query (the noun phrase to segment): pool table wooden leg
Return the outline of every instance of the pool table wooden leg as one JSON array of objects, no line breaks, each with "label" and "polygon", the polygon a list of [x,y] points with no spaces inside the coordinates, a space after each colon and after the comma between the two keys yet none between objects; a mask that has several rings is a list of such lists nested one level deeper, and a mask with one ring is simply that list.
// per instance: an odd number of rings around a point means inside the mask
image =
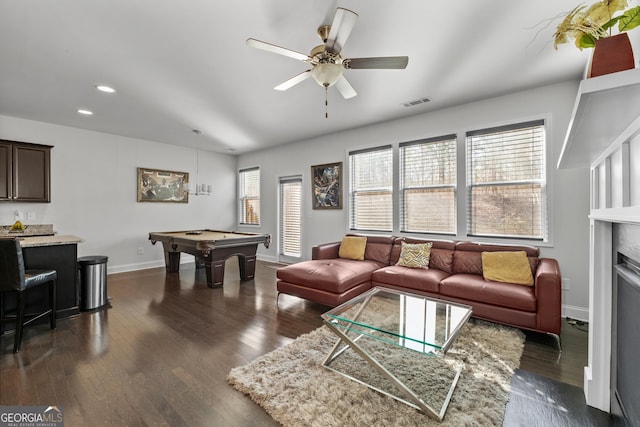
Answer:
[{"label": "pool table wooden leg", "polygon": [[207,286],[211,288],[219,288],[223,286],[225,264],[225,260],[211,261],[205,260],[206,278],[207,282]]},{"label": "pool table wooden leg", "polygon": [[238,255],[240,277],[242,281],[252,280],[255,274],[256,256]]},{"label": "pool table wooden leg", "polygon": [[165,249],[165,256],[166,272],[178,272],[180,264],[180,252],[166,251]]}]

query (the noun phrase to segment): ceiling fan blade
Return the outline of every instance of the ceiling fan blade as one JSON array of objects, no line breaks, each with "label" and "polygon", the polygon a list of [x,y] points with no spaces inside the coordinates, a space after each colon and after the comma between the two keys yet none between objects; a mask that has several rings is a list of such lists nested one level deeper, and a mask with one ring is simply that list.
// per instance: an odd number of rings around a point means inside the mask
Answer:
[{"label": "ceiling fan blade", "polygon": [[353,29],[358,18],[358,15],[354,12],[350,10],[342,8],[337,8],[334,17],[328,37],[325,44],[328,51],[337,54],[341,52],[350,34]]},{"label": "ceiling fan blade", "polygon": [[344,68],[349,69],[405,69],[408,63],[408,56],[399,56],[397,57],[383,57],[361,58],[344,59],[343,64]]},{"label": "ceiling fan blade", "polygon": [[344,76],[342,76],[336,81],[335,86],[337,89],[345,99],[349,99],[356,96],[357,92],[353,88]]},{"label": "ceiling fan blade", "polygon": [[310,61],[311,59],[308,55],[297,52],[292,50],[268,43],[251,38],[250,38],[245,41],[248,46],[263,50],[273,53],[286,56],[295,59],[302,61]]},{"label": "ceiling fan blade", "polygon": [[284,91],[301,82],[305,80],[310,77],[311,77],[311,70],[307,70],[282,83],[274,88],[276,90]]}]

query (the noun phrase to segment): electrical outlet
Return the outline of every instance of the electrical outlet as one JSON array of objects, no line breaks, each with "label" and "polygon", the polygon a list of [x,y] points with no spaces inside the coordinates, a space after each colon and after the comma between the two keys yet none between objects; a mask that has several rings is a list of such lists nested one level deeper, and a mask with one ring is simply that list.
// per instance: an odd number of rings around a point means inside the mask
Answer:
[{"label": "electrical outlet", "polygon": [[562,290],[566,290],[566,291],[570,290],[570,284],[571,280],[569,278],[563,277],[562,278]]},{"label": "electrical outlet", "polygon": [[27,213],[27,220],[31,221],[35,220],[35,212],[31,212],[31,211]]},{"label": "electrical outlet", "polygon": [[138,255],[143,255],[144,253],[144,249],[143,247],[139,247],[137,251]]},{"label": "electrical outlet", "polygon": [[23,220],[23,212],[19,210],[15,210],[14,213],[14,220],[19,221]]}]

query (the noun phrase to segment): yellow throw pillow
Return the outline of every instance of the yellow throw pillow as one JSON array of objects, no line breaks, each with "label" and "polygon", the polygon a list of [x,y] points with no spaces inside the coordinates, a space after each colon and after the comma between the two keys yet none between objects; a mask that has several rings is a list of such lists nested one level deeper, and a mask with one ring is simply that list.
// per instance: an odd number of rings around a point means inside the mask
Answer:
[{"label": "yellow throw pillow", "polygon": [[431,242],[420,244],[409,244],[402,242],[400,257],[396,265],[414,268],[421,268],[428,269],[429,264],[430,252],[432,246]]},{"label": "yellow throw pillow", "polygon": [[342,240],[339,250],[339,257],[342,258],[356,260],[364,260],[364,255],[366,246],[367,238],[363,236],[345,236]]},{"label": "yellow throw pillow", "polygon": [[534,282],[530,264],[525,251],[508,251],[506,252],[482,252],[482,260],[483,276],[486,280],[524,285],[533,286]]}]

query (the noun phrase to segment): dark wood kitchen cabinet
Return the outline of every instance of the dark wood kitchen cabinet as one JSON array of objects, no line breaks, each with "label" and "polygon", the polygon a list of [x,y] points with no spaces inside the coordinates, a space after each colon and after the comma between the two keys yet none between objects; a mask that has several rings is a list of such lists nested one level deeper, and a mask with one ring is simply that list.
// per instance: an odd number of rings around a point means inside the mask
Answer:
[{"label": "dark wood kitchen cabinet", "polygon": [[29,202],[50,202],[50,158],[51,146],[4,140],[0,140],[0,201]]}]

